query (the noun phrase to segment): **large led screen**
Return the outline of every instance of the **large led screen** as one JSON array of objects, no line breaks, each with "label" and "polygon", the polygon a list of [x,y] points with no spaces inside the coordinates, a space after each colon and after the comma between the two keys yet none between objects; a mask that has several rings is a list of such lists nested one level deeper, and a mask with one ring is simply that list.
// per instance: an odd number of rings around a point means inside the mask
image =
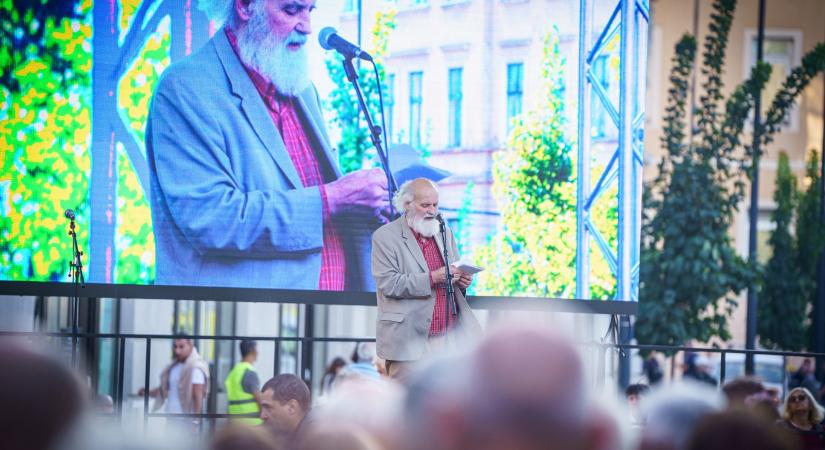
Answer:
[{"label": "large led screen", "polygon": [[[639,184],[641,171],[628,171],[634,191],[624,198],[636,216],[621,216],[618,170],[625,151],[641,154],[646,36],[646,2],[631,2],[633,27],[623,31],[617,1],[347,0],[270,0],[258,13],[274,15],[241,33],[232,33],[232,19],[221,19],[222,2],[162,0],[3,2],[0,103],[2,166],[0,183],[0,280],[67,282],[72,249],[65,209],[74,210],[87,283],[363,291],[374,290],[369,268],[370,234],[389,219],[386,179],[338,53],[321,49],[316,36],[326,26],[371,53],[378,71],[366,61],[355,61],[368,108],[386,134],[390,165],[399,182],[422,174],[439,180],[440,210],[456,237],[462,258],[486,269],[472,283],[470,295],[635,300],[637,285],[634,281],[631,298],[617,298],[617,274],[625,270],[637,278]],[[620,220],[632,220],[634,231],[625,238],[633,256],[620,259]],[[283,95],[254,67],[267,67],[279,86],[292,86],[295,95]],[[622,114],[632,119],[631,142],[621,142]],[[588,5],[585,21],[581,22],[580,3]],[[384,98],[379,102],[376,71]],[[623,52],[622,36],[632,40]],[[578,172],[587,169],[586,186]],[[580,50],[587,60],[579,69]]]}]

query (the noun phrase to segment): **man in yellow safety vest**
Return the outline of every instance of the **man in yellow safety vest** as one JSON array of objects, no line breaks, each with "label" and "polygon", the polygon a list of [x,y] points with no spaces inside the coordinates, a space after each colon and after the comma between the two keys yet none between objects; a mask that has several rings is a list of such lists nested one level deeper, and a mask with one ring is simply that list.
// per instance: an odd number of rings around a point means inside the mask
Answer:
[{"label": "man in yellow safety vest", "polygon": [[258,426],[262,422],[259,417],[260,411],[260,384],[258,376],[252,364],[257,360],[257,349],[256,342],[251,340],[241,340],[240,345],[241,360],[232,368],[225,381],[229,414],[244,416],[235,420]]}]

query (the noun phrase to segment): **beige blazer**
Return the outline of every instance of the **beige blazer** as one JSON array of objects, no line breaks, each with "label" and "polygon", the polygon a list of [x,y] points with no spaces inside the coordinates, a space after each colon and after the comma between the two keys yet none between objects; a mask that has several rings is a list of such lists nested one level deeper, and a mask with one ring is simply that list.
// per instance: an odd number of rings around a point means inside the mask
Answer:
[{"label": "beige blazer", "polygon": [[[376,286],[378,312],[376,333],[378,357],[395,361],[411,361],[419,359],[425,351],[435,302],[435,289],[431,288],[429,272],[424,256],[411,230],[403,216],[377,230],[372,235],[371,267]],[[461,291],[457,287],[455,291],[460,320],[455,329],[451,330],[459,343],[480,336],[481,328]],[[447,236],[450,264],[460,259],[453,234],[448,228]],[[443,255],[443,245],[441,237],[438,233],[435,239]]]}]

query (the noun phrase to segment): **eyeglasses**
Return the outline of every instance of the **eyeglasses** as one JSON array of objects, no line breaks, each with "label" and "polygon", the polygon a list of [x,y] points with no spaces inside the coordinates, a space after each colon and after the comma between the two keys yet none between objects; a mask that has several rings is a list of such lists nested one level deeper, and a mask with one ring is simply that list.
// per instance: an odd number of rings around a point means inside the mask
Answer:
[{"label": "eyeglasses", "polygon": [[788,399],[790,403],[794,403],[801,402],[807,400],[807,397],[804,395],[795,395],[788,398]]}]

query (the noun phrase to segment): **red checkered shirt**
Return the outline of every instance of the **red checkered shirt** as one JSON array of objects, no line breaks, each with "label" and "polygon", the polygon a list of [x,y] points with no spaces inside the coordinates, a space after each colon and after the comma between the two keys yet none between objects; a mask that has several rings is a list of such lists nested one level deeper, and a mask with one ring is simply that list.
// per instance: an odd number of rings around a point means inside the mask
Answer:
[{"label": "red checkered shirt", "polygon": [[[345,290],[346,259],[341,236],[335,225],[330,213],[324,183],[334,180],[332,168],[328,166],[323,172],[319,159],[320,147],[317,142],[311,141],[305,132],[305,127],[295,106],[295,98],[282,95],[277,91],[272,83],[254,70],[245,66],[246,70],[265,103],[269,113],[284,142],[287,152],[297,171],[304,187],[319,186],[322,203],[323,237],[322,262],[319,280],[319,289],[324,290],[341,291]],[[226,29],[227,36],[237,56],[238,53],[237,40],[232,32]]]},{"label": "red checkered shirt", "polygon": [[[430,274],[431,286],[435,288],[436,295],[432,321],[429,332],[429,336],[435,336],[443,334],[445,330],[446,285],[442,283],[435,285]],[[414,233],[419,246],[421,249],[428,267],[430,273],[445,266],[443,257],[438,247],[434,237],[426,238],[416,233]],[[452,307],[449,313],[449,328],[452,329],[455,324],[456,316],[452,313]]]}]

